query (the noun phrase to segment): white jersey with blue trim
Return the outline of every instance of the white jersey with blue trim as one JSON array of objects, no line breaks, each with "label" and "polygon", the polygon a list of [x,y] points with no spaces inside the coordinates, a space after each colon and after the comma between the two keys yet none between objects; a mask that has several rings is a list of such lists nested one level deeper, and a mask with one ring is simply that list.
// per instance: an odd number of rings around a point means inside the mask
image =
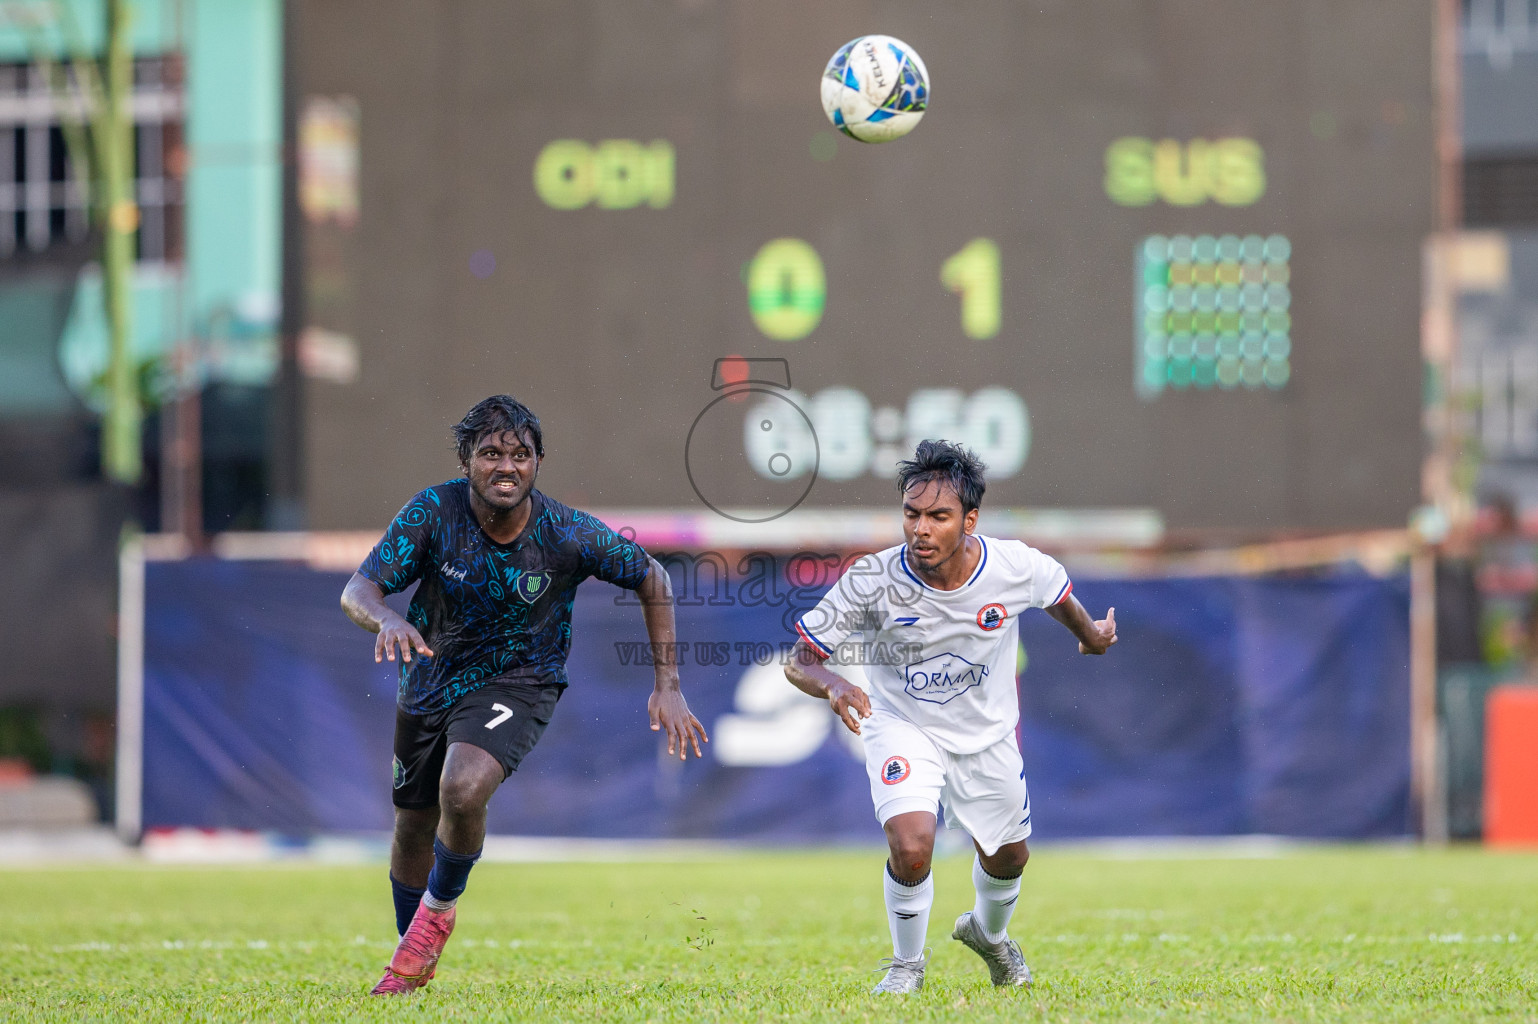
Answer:
[{"label": "white jersey with blue trim", "polygon": [[952,591],[937,590],[922,581],[908,563],[905,544],[861,558],[837,581],[814,609],[797,621],[797,631],[834,672],[852,664],[864,669],[872,703],[921,727],[937,745],[955,754],[975,754],[1013,732],[1020,716],[1015,677],[1018,642],[1018,616],[1027,610],[1052,606],[1066,599],[1073,589],[1065,569],[1055,559],[1019,541],[976,536],[983,548],[975,572],[965,584]]}]

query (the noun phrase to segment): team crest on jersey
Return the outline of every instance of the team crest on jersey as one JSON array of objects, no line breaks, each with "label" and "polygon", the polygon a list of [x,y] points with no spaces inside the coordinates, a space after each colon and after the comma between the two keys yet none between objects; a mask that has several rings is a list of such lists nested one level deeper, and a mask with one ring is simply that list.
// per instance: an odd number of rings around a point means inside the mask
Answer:
[{"label": "team crest on jersey", "polygon": [[532,603],[544,594],[550,585],[550,574],[546,572],[526,572],[521,574],[517,582],[517,593],[525,602]]},{"label": "team crest on jersey", "polygon": [[1001,627],[1007,617],[1007,609],[1001,604],[994,603],[986,605],[977,613],[977,621],[979,626],[986,631],[992,631]]},{"label": "team crest on jersey", "polygon": [[393,758],[393,789],[400,789],[405,784],[406,778],[406,773],[404,765],[398,757]]},{"label": "team crest on jersey", "polygon": [[955,654],[944,653],[907,666],[905,692],[915,699],[943,705],[970,689],[982,683],[988,673],[987,666],[975,664]]},{"label": "team crest on jersey", "polygon": [[910,775],[910,766],[908,761],[900,756],[893,756],[886,761],[882,770],[882,782],[886,785],[895,785],[905,780]]}]

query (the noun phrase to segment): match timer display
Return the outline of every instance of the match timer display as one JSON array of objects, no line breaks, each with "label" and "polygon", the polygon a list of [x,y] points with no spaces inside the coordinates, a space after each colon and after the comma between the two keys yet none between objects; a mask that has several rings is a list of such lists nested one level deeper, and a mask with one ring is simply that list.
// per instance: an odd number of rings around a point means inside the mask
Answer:
[{"label": "match timer display", "polygon": [[[987,462],[989,508],[1154,510],[1172,531],[1219,529],[1239,534],[1402,526],[1419,501],[1421,250],[1434,222],[1436,183],[1430,59],[1434,6],[1398,0],[1335,0],[1305,17],[1296,4],[1090,0],[1044,5],[978,0],[935,17],[933,0],[891,0],[875,7],[838,0],[456,4],[446,0],[332,0],[295,7],[296,87],[307,97],[345,98],[358,109],[359,204],[355,220],[303,223],[305,324],[355,339],[362,369],[356,383],[311,382],[305,406],[308,526],[375,529],[413,492],[456,473],[447,428],[486,394],[512,392],[542,416],[547,453],[539,483],[560,500],[601,509],[663,509],[763,522],[769,508],[895,510],[895,464],[922,438],[943,437],[969,445]],[[818,84],[829,53],[850,39],[879,31],[922,52],[933,86],[923,125],[895,143],[867,145],[839,136],[822,113]],[[714,390],[713,367],[774,363],[785,377]],[[357,458],[360,437],[378,457]]]}]

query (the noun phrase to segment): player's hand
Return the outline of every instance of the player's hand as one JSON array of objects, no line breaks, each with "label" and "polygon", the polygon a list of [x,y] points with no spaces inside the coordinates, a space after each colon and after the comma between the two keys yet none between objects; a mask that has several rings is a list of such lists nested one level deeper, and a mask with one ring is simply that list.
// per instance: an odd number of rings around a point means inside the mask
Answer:
[{"label": "player's hand", "polygon": [[1118,641],[1113,606],[1108,611],[1105,619],[1095,621],[1093,625],[1097,635],[1097,642],[1089,644],[1081,640],[1079,644],[1079,650],[1080,654],[1101,655]]},{"label": "player's hand", "polygon": [[836,678],[836,682],[829,684],[827,698],[833,710],[851,732],[858,735],[861,731],[860,720],[871,716],[872,710],[868,696],[863,689],[841,678]]},{"label": "player's hand", "polygon": [[704,727],[689,710],[687,703],[680,691],[676,689],[655,689],[647,703],[652,731],[666,731],[668,743],[667,752],[669,756],[677,755],[681,761],[687,759],[688,749],[692,746],[695,757],[702,758],[701,742],[709,743]]},{"label": "player's hand", "polygon": [[410,664],[413,650],[426,657],[431,657],[433,653],[421,635],[409,622],[397,615],[384,620],[376,637],[375,652],[376,664],[384,660],[395,661],[398,648],[401,661]]}]

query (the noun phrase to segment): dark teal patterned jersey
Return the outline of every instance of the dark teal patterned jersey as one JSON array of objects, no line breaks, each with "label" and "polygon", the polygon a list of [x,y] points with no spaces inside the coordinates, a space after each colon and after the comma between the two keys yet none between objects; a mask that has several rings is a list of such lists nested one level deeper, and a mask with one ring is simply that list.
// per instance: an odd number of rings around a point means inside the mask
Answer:
[{"label": "dark teal patterned jersey", "polygon": [[463,696],[493,680],[515,680],[537,685],[567,685],[565,666],[571,642],[571,614],[577,586],[591,576],[635,591],[647,577],[650,561],[643,549],[589,514],[570,508],[533,490],[529,524],[514,542],[500,545],[482,531],[472,511],[468,481],[460,478],[420,492],[403,508],[357,571],[390,595],[420,580],[406,616],[435,654],[400,666],[399,706],[413,715],[450,707]]}]

